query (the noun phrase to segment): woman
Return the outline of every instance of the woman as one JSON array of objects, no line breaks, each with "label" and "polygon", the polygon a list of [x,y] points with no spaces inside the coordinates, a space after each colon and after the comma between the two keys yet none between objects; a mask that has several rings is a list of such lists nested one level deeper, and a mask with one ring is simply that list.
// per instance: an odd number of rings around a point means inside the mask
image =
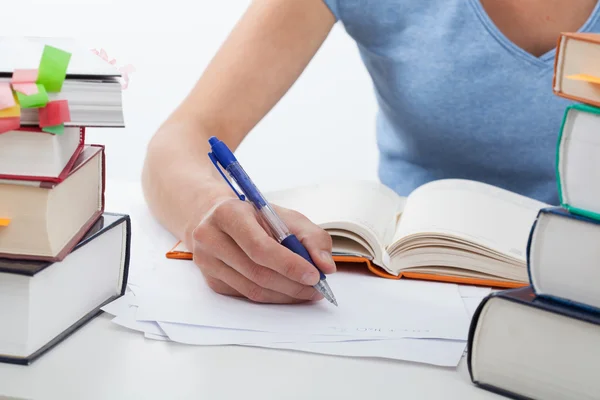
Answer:
[{"label": "woman", "polygon": [[[144,168],[143,185],[150,208],[161,223],[193,249],[195,261],[202,270],[210,288],[221,294],[246,297],[256,302],[289,303],[322,298],[311,286],[319,280],[315,268],[271,239],[260,224],[251,206],[236,199],[207,157],[209,136],[216,135],[234,150],[256,123],[270,110],[297,79],[338,20],[356,42],[374,84],[379,107],[377,125],[381,181],[403,195],[429,180],[451,177],[481,180],[555,205],[557,201],[553,167],[556,137],[567,101],[552,95],[551,86],[556,41],[561,31],[599,31],[600,9],[594,0],[255,0],[190,93],[151,140]],[[278,209],[285,221],[306,246],[315,262],[326,273],[335,272],[329,235],[294,210]]]}]

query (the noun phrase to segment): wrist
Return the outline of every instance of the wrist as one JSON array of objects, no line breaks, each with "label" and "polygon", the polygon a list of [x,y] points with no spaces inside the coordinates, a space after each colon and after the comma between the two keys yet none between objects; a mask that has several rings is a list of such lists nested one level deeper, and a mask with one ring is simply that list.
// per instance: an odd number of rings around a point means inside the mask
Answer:
[{"label": "wrist", "polygon": [[238,199],[234,192],[226,185],[215,184],[214,186],[204,187],[199,190],[198,197],[204,200],[195,206],[195,209],[188,218],[184,230],[184,241],[190,251],[193,249],[190,247],[194,241],[192,236],[195,229],[202,221],[205,217],[214,207],[223,202],[233,199]]}]

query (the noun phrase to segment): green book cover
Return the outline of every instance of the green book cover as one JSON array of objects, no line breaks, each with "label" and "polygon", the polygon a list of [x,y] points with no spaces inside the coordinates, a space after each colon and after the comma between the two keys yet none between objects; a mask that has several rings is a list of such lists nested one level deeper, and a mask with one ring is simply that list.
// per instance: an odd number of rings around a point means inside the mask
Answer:
[{"label": "green book cover", "polygon": [[579,104],[574,104],[567,107],[565,112],[561,126],[557,143],[556,160],[556,176],[558,188],[559,199],[561,206],[570,212],[598,220],[600,220],[600,214],[598,213],[572,206],[565,201],[561,173],[561,157],[563,141],[565,137],[565,127],[569,117],[570,112],[575,111],[585,112],[600,115],[600,108],[586,104]]}]

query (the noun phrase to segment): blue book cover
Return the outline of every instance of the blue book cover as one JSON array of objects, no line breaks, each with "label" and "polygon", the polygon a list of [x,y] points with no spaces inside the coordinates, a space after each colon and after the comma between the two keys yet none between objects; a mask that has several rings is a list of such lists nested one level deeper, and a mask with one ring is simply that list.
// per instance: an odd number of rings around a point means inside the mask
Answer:
[{"label": "blue book cover", "polygon": [[468,336],[468,343],[467,364],[471,380],[474,384],[483,389],[511,398],[521,400],[532,400],[521,395],[511,392],[510,388],[500,388],[482,383],[474,379],[472,360],[473,345],[475,333],[478,325],[482,310],[489,300],[496,297],[522,305],[524,307],[530,307],[545,311],[549,313],[563,316],[600,326],[600,314],[587,312],[585,309],[570,307],[563,303],[554,301],[536,296],[531,286],[522,288],[512,289],[496,292],[489,295],[480,303],[472,319]]},{"label": "blue book cover", "polygon": [[[584,309],[596,313],[600,313],[600,310],[592,306],[556,296],[544,295],[541,294],[537,291],[532,278],[531,269],[531,248],[533,239],[539,218],[544,214],[550,214],[565,218],[572,219],[596,225],[598,225],[600,230],[600,221],[583,215],[574,213],[561,207],[554,206],[541,209],[540,210],[537,217],[533,224],[530,232],[526,249],[526,258],[529,281],[532,288],[538,297],[548,298],[550,300],[563,303],[567,305]],[[566,269],[569,266],[565,266]]]}]

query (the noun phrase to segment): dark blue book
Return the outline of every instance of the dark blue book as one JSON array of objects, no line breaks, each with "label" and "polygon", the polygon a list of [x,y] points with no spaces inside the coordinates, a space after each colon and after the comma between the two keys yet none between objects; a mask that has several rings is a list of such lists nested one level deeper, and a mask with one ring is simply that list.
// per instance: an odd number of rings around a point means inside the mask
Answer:
[{"label": "dark blue book", "polygon": [[472,382],[483,389],[516,399],[600,399],[600,380],[598,376],[598,361],[600,357],[600,315],[535,296],[531,287],[495,292],[483,300],[474,314],[469,331],[467,364]]},{"label": "dark blue book", "polygon": [[0,259],[0,362],[28,365],[68,337],[90,320],[102,312],[101,307],[125,294],[129,268],[131,233],[130,216],[105,212],[87,232],[75,247],[62,261],[56,262],[33,260]]},{"label": "dark blue book", "polygon": [[527,262],[529,278],[532,287],[537,296],[550,298],[555,301],[564,302],[572,306],[585,308],[595,312],[600,312],[600,221],[570,212],[560,207],[551,207],[540,210],[531,230],[527,247]]}]

